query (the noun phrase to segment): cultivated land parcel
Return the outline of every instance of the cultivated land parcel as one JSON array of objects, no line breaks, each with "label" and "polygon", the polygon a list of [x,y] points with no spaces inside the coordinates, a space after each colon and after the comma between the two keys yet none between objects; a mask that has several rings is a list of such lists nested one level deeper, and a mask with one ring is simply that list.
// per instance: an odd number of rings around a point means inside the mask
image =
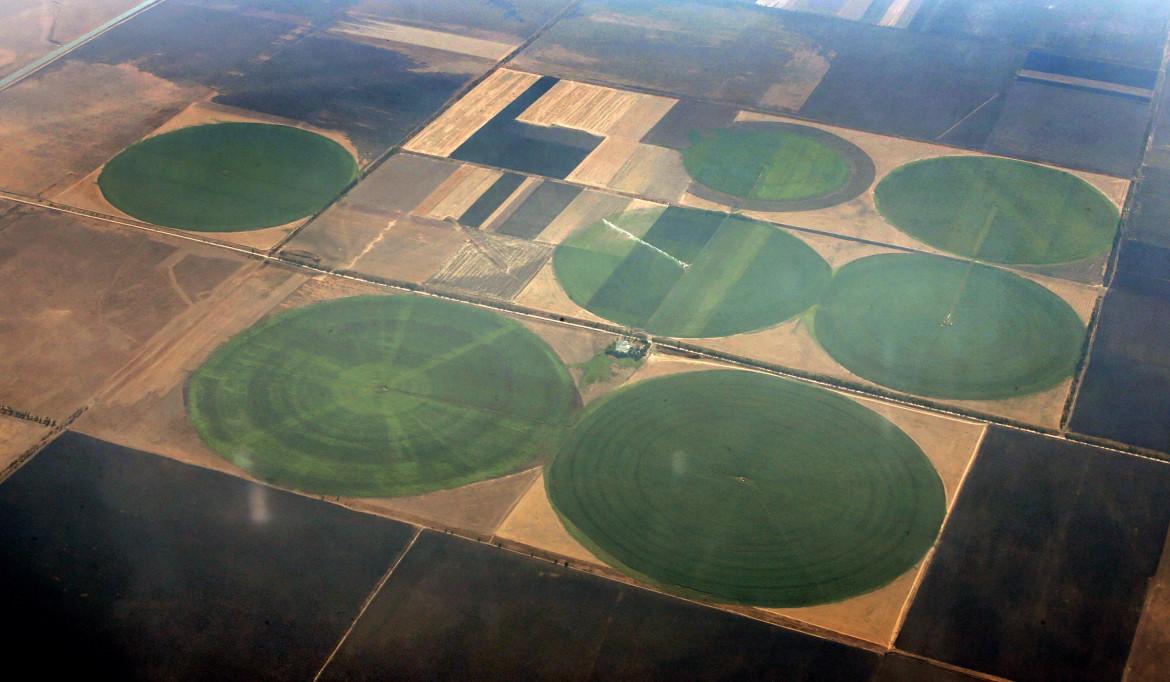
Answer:
[{"label": "cultivated land parcel", "polygon": [[742,0],[635,1],[161,0],[102,27],[128,7],[19,3],[0,18],[42,27],[17,41],[1,30],[0,100],[0,272],[9,292],[0,308],[0,574],[24,617],[3,619],[0,637],[30,651],[49,639],[77,656],[40,657],[58,672],[137,678],[349,679],[385,673],[411,678],[918,680],[1157,680],[1167,666],[1170,512],[1164,326],[1170,263],[1156,225],[1166,98],[1160,78],[1167,14],[1153,5],[1141,18],[1110,3],[1045,9],[1029,0],[1014,24],[1001,2],[793,2],[780,9]]}]

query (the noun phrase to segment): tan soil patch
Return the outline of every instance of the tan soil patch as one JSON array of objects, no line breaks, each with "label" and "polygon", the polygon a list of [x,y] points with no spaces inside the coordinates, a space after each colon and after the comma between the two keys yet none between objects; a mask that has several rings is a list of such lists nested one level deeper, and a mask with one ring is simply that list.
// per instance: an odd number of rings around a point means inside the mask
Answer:
[{"label": "tan soil patch", "polygon": [[517,120],[538,125],[564,127],[582,130],[599,136],[612,136],[619,127],[632,132],[637,130],[634,124],[645,125],[644,121],[632,121],[627,118],[634,111],[641,115],[654,113],[660,111],[659,118],[672,106],[675,100],[567,80],[561,80],[519,116]]},{"label": "tan soil patch", "polygon": [[634,103],[627,111],[625,115],[611,126],[607,135],[614,137],[622,137],[634,140],[640,140],[656,125],[677,102],[675,99],[657,96],[641,95],[639,100]]},{"label": "tan soil patch", "polygon": [[223,459],[203,442],[187,418],[184,400],[184,387],[187,377],[227,339],[251,326],[275,308],[307,281],[305,276],[283,268],[253,264],[243,268],[212,293],[203,306],[176,320],[169,335],[163,336],[128,365],[96,404],[72,425],[73,429],[101,439],[250,479],[246,472]]},{"label": "tan soil patch", "polygon": [[367,210],[363,207],[344,200],[331,207],[319,217],[307,225],[281,250],[281,255],[299,261],[342,269],[352,268],[355,261],[379,239],[395,219],[395,215]]},{"label": "tan soil patch", "polygon": [[760,99],[760,104],[765,107],[773,107],[789,111],[798,111],[804,104],[829,70],[831,58],[836,55],[830,53],[828,57],[820,55],[815,49],[797,48],[793,51],[791,60],[784,67],[785,77],[783,82],[770,85]]},{"label": "tan soil patch", "polygon": [[517,45],[508,44],[380,20],[350,13],[350,21],[340,21],[329,29],[330,33],[347,37],[356,37],[378,41],[387,41],[452,52],[497,61],[507,56]]},{"label": "tan soil patch", "polygon": [[567,176],[566,180],[602,187],[607,187],[616,174],[622,169],[636,150],[640,145],[636,142],[622,138],[606,138]]},{"label": "tan soil patch", "polygon": [[405,216],[391,222],[350,266],[354,271],[378,277],[421,284],[431,277],[467,243],[467,236],[448,225],[412,216]]},{"label": "tan soil patch", "polygon": [[441,156],[448,156],[480,128],[540,78],[536,75],[504,69],[500,69],[490,75],[470,92],[449,108],[429,126],[418,135],[404,145],[406,150]]},{"label": "tan soil patch", "polygon": [[0,388],[0,404],[61,420],[83,404],[142,350],[169,333],[172,322],[195,307],[203,306],[211,293],[244,263],[244,257],[232,252],[39,209],[23,209],[7,216],[0,237],[0,249],[15,255],[0,265],[0,277],[5,281],[8,295],[0,299],[0,325],[8,342],[0,359],[0,373],[8,379]]},{"label": "tan soil patch", "polygon": [[0,45],[4,46],[0,51],[0,77],[8,75],[67,44],[140,4],[143,0],[87,0],[83,2],[54,2],[50,0],[5,0],[0,6]]},{"label": "tan soil patch", "polygon": [[44,425],[0,414],[0,478],[5,469],[50,435],[52,429]]},{"label": "tan soil patch", "polygon": [[672,203],[678,203],[689,186],[691,179],[683,164],[681,153],[675,150],[649,145],[639,144],[626,162],[609,181],[609,185],[615,190],[639,195],[648,199]]},{"label": "tan soil patch", "polygon": [[0,92],[0,154],[6,161],[0,168],[0,188],[28,195],[50,195],[76,183],[113,156],[172,117],[191,102],[212,94],[208,89],[180,86],[125,64],[115,66],[67,61],[58,69],[45,72]]},{"label": "tan soil patch", "polygon": [[438,491],[418,496],[377,499],[340,499],[347,507],[416,522],[433,528],[452,529],[465,533],[492,534],[512,511],[540,475],[540,468],[533,468],[515,474],[471,484],[455,489]]},{"label": "tan soil patch", "polygon": [[547,312],[595,322],[608,322],[574,303],[565,293],[557,280],[550,259],[528,284],[523,291],[514,298],[513,302],[519,305]]},{"label": "tan soil patch", "polygon": [[1043,286],[1059,296],[1074,309],[1083,322],[1087,325],[1097,301],[1104,293],[1104,287],[1086,285],[1028,272],[1012,270],[1017,274],[1033,281]]},{"label": "tan soil patch", "polygon": [[564,527],[548,499],[541,473],[511,513],[498,528],[495,535],[499,538],[516,542],[529,547],[546,550],[562,556],[600,566],[605,564],[572,537]]},{"label": "tan soil patch", "polygon": [[581,226],[592,224],[602,219],[622,212],[631,206],[631,199],[599,192],[583,191],[538,235],[537,240],[557,245]]}]

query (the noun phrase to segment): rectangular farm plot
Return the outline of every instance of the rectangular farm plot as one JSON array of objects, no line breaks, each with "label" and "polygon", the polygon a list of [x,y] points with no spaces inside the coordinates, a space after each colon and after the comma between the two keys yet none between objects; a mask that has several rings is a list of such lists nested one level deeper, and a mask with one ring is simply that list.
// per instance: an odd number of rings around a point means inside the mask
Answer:
[{"label": "rectangular farm plot", "polygon": [[97,675],[104,678],[197,676],[206,678],[309,679],[319,668],[361,609],[363,601],[416,533],[408,526],[67,432],[0,485],[0,575],[10,590],[6,603],[25,617],[3,619],[0,630],[6,644],[21,652],[43,652],[54,637],[70,641],[70,655],[41,657],[39,668],[57,676]]},{"label": "rectangular farm plot", "polygon": [[1088,363],[1070,422],[1070,428],[1076,432],[1170,453],[1170,434],[1167,430],[1165,406],[1170,398],[1170,328],[1166,327],[1170,311],[1170,288],[1165,277],[1165,266],[1170,250],[1127,241],[1122,243],[1117,272],[1111,287],[1104,297],[1094,342],[1089,352]]},{"label": "rectangular farm plot", "polygon": [[[152,342],[165,337],[175,321],[206,307],[203,302],[245,264],[242,255],[108,225],[92,220],[39,209],[22,209],[4,216],[0,242],[13,256],[0,265],[0,273],[8,284],[8,294],[0,305],[10,327],[8,352],[0,354],[0,368],[8,379],[0,392],[0,404],[61,421],[102,389],[121,368]],[[77,254],[87,254],[80,266]]]},{"label": "rectangular farm plot", "polygon": [[[469,677],[486,680],[508,680],[531,676],[569,680],[633,678],[702,678],[721,675],[752,677],[784,673],[787,680],[865,680],[876,665],[878,655],[606,580],[486,545],[425,530],[382,588],[324,672],[322,680],[349,679],[372,666],[394,670],[411,677]],[[420,651],[417,641],[433,642]]]},{"label": "rectangular farm plot", "polygon": [[1163,463],[993,426],[985,439],[898,640],[899,649],[988,674],[1023,680],[1121,680],[1149,581],[1155,572],[1170,522],[1170,467]]},{"label": "rectangular farm plot", "polygon": [[486,233],[467,232],[467,243],[427,282],[438,287],[455,289],[509,301],[522,291],[551,256],[554,248],[550,245]]}]

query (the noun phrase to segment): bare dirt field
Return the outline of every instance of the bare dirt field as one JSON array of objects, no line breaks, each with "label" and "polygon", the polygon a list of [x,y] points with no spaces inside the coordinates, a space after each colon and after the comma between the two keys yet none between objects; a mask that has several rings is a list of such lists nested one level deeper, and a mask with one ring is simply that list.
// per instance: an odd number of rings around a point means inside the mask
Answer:
[{"label": "bare dirt field", "polygon": [[624,91],[591,84],[561,80],[516,119],[520,121],[545,126],[559,126],[581,130],[597,135],[638,140],[675,104],[673,99]]},{"label": "bare dirt field", "polygon": [[536,479],[512,511],[495,532],[496,537],[598,566],[605,565],[600,560],[571,536],[561,523],[547,496],[542,473]]},{"label": "bare dirt field", "polygon": [[108,21],[140,4],[142,0],[93,0],[58,2],[50,0],[6,0],[0,7],[0,76],[6,76],[97,28]]},{"label": "bare dirt field", "polygon": [[421,284],[434,275],[468,242],[468,237],[445,222],[405,215],[389,224],[381,234],[367,245],[349,267],[355,271],[368,275]]},{"label": "bare dirt field", "polygon": [[10,465],[49,435],[53,431],[50,427],[30,421],[0,414],[0,478]]},{"label": "bare dirt field", "polygon": [[0,108],[6,113],[0,120],[0,153],[6,161],[0,169],[0,188],[24,194],[51,196],[64,188],[75,184],[118,152],[157,128],[196,100],[211,94],[207,89],[180,86],[125,64],[115,66],[68,61],[0,92]]},{"label": "bare dirt field", "polygon": [[419,496],[385,499],[359,499],[344,501],[347,506],[441,529],[451,529],[466,534],[491,535],[512,511],[540,475],[540,468],[533,468],[521,472],[448,490],[439,491]]},{"label": "bare dirt field", "polygon": [[0,250],[11,255],[0,264],[0,272],[9,293],[0,303],[0,324],[9,343],[0,358],[0,372],[9,377],[0,396],[0,404],[58,419],[66,417],[97,393],[112,376],[183,314],[205,305],[217,288],[245,263],[242,255],[38,209],[21,209],[5,217],[0,229]]}]

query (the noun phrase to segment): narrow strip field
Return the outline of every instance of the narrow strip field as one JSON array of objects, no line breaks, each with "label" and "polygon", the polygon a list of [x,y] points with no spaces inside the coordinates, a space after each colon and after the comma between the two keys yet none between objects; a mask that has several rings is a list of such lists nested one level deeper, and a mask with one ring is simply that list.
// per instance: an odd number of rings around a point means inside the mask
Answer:
[{"label": "narrow strip field", "polygon": [[362,296],[320,303],[282,313],[233,338],[193,374],[188,385],[188,410],[192,423],[211,448],[262,480],[311,493],[352,496],[396,496],[449,488],[513,472],[555,449],[580,403],[567,369],[541,340],[515,321],[469,306],[414,296]]},{"label": "narrow strip field", "polygon": [[844,396],[816,387],[754,373],[721,370],[687,373],[642,381],[593,405],[548,468],[545,479],[549,497],[570,532],[605,561],[636,577],[689,596],[763,606],[801,606],[836,601],[884,586],[915,565],[934,542],[946,511],[942,480],[916,443],[887,420]]}]

